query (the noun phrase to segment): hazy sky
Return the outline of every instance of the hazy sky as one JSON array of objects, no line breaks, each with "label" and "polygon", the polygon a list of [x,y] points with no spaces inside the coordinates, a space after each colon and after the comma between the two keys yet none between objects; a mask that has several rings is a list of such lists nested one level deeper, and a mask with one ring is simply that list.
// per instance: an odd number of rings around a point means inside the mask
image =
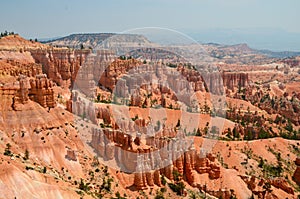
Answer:
[{"label": "hazy sky", "polygon": [[[0,31],[8,30],[16,32],[27,38],[43,38],[61,36],[79,32],[120,32],[132,28],[153,26],[158,27],[169,28],[193,34],[203,31],[213,30],[215,31],[225,29],[226,31],[237,30],[246,30],[256,31],[262,30],[268,32],[280,32],[287,35],[291,34],[300,36],[300,1],[298,0],[192,0],[53,0],[49,1],[37,0],[8,0],[1,2],[0,13],[1,22],[0,25]],[[208,42],[207,39],[217,41],[219,40],[208,37],[204,42]]]}]

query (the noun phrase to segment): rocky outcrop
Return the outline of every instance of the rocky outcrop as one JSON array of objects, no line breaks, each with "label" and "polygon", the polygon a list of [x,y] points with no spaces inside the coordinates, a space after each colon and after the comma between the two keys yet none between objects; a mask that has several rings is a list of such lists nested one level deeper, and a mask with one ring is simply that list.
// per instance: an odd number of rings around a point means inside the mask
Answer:
[{"label": "rocky outcrop", "polygon": [[135,173],[134,176],[134,184],[138,190],[146,189],[147,187],[147,183],[146,174],[144,173],[137,172],[139,173]]},{"label": "rocky outcrop", "polygon": [[84,96],[83,96],[77,91],[73,91],[71,95],[71,99],[67,101],[67,110],[78,116],[82,117],[83,119],[86,118],[94,122],[95,124],[96,120],[96,117],[94,103],[89,100]]},{"label": "rocky outcrop", "polygon": [[0,61],[0,75],[7,76],[5,75],[9,75],[15,77],[22,75],[29,77],[34,77],[39,74],[42,74],[42,67],[40,64],[30,63],[24,63],[17,61],[7,59],[9,60],[4,61]]},{"label": "rocky outcrop", "polygon": [[188,82],[191,82],[191,85],[194,91],[205,91],[207,88],[207,86],[210,82],[207,81],[207,83],[199,71],[191,69],[189,69],[186,67],[182,65],[180,65],[177,67],[177,71],[178,71],[185,77]]},{"label": "rocky outcrop", "polygon": [[55,97],[54,95],[54,91],[52,87],[53,85],[52,81],[48,79],[46,75],[37,75],[35,79],[31,79],[30,81],[30,85],[29,98],[33,101],[37,102],[38,103],[43,107],[46,108],[46,107],[50,108],[54,108],[56,105]]},{"label": "rocky outcrop", "polygon": [[80,67],[84,62],[86,58],[90,53],[90,50],[81,50],[61,49],[39,49],[35,50],[30,50],[31,54],[34,59],[36,63],[42,64],[43,68],[43,72],[52,80],[59,85],[69,87],[76,77],[78,71]]},{"label": "rocky outcrop", "polygon": [[28,94],[29,94],[28,83],[27,77],[23,75],[20,75],[18,79],[19,83],[19,88],[16,93],[14,97],[13,98],[13,102],[12,106],[14,110],[21,110],[21,109],[20,105],[25,104],[27,103],[29,99]]},{"label": "rocky outcrop", "polygon": [[94,69],[92,66],[88,65],[83,65],[85,66],[81,66],[80,70],[78,72],[76,79],[73,83],[73,89],[89,98],[95,98],[96,94],[95,89],[96,91],[96,84],[94,80]]},{"label": "rocky outcrop", "polygon": [[111,91],[113,91],[113,90],[117,83],[119,77],[127,72],[132,69],[139,65],[141,65],[141,62],[135,59],[121,60],[120,61],[119,59],[114,61],[108,66],[107,67],[102,75],[99,80],[99,84],[103,86]]},{"label": "rocky outcrop", "polygon": [[195,169],[196,157],[196,151],[192,150],[187,152],[184,155],[184,161],[180,162],[182,161],[178,162],[181,164],[177,165],[179,164],[176,165],[180,174],[183,176],[186,176],[187,181],[190,185],[195,186],[195,177],[196,173]]},{"label": "rocky outcrop", "polygon": [[[153,171],[145,173],[138,172],[134,174],[134,184],[136,188],[140,190],[142,189],[146,189],[149,187],[147,186],[154,187],[152,186],[156,185],[160,186],[161,184],[159,177],[159,171]],[[156,178],[155,176],[156,174]]]},{"label": "rocky outcrop", "polygon": [[[157,137],[149,138],[146,141],[147,145],[141,145],[136,143],[133,135],[126,134],[119,130],[114,130],[105,128],[103,129],[98,129],[94,128],[92,132],[92,140],[91,144],[101,157],[108,160],[115,160],[117,164],[131,172],[135,172],[134,177],[134,185],[139,189],[143,189],[155,184],[159,186],[161,185],[161,175],[171,180],[174,180],[174,172],[178,172],[181,179],[185,178],[190,185],[197,186],[195,181],[197,173],[201,174],[208,173],[211,179],[216,179],[220,178],[220,166],[216,163],[215,156],[211,154],[204,155],[204,157],[200,156],[193,148],[185,149],[184,146],[190,146],[185,142],[183,137],[179,144],[179,141],[162,139],[159,135]],[[169,161],[170,163],[160,168],[155,169],[155,165],[159,165]],[[160,154],[152,152],[158,149],[161,149]],[[169,135],[177,136],[176,134],[170,132]],[[174,157],[174,160],[170,160],[169,157]]]},{"label": "rocky outcrop", "polygon": [[219,165],[215,163],[215,156],[211,154],[207,154],[206,157],[202,155],[198,156],[197,155],[195,168],[197,172],[201,174],[206,173],[208,173],[210,178],[213,179],[221,178],[220,177],[220,167]]},{"label": "rocky outcrop", "polygon": [[298,94],[294,93],[289,96],[286,92],[283,96],[271,96],[269,92],[269,85],[267,85],[260,87],[253,85],[251,85],[246,87],[242,94],[236,93],[235,98],[237,98],[249,101],[254,105],[258,106],[261,109],[266,111],[270,114],[279,114],[289,119],[293,124],[298,125],[300,124],[300,99],[298,98]]},{"label": "rocky outcrop", "polygon": [[294,194],[294,190],[293,189],[289,184],[284,178],[274,178],[276,179],[271,179],[270,182],[271,185],[284,191],[288,193],[288,194],[292,194],[292,195]]},{"label": "rocky outcrop", "polygon": [[148,64],[143,64],[139,61],[134,59],[127,59],[125,60],[117,59],[108,66],[105,69],[100,78],[99,84],[111,92],[114,92],[114,97],[128,98],[129,95],[130,106],[151,107],[160,105],[164,107],[178,108],[176,102],[179,99],[184,102],[189,103],[191,94],[196,91],[205,91],[205,86],[203,80],[195,70],[189,70],[184,67],[178,67],[178,69],[170,67],[158,62],[150,65]]},{"label": "rocky outcrop", "polygon": [[224,93],[224,87],[231,90],[237,89],[248,86],[249,84],[249,78],[247,73],[233,72],[221,72],[223,73],[217,72],[199,71],[192,69],[186,69],[188,68],[181,65],[180,64],[177,68],[178,72],[179,70],[183,76],[186,77],[187,81],[191,82],[193,87],[194,91],[208,91],[212,93],[217,94],[219,95]]},{"label": "rocky outcrop", "polygon": [[48,46],[44,44],[35,41],[29,40],[27,40],[23,38],[17,34],[12,34],[2,37],[0,37],[0,49],[1,51],[20,52],[24,53],[23,52],[30,49],[41,49],[48,48]]},{"label": "rocky outcrop", "polygon": [[19,84],[19,88],[17,88],[13,98],[12,106],[14,110],[20,110],[20,105],[25,104],[27,103],[29,99],[38,103],[43,107],[46,108],[53,108],[57,105],[56,104],[53,88],[52,89],[53,84],[51,80],[47,79],[46,75],[36,75],[35,79],[32,79],[28,80],[27,76],[21,75],[20,75],[18,79]]},{"label": "rocky outcrop", "polygon": [[[265,180],[263,179],[259,179],[254,176],[248,177],[250,176],[241,176],[241,177],[251,191],[260,198],[277,198],[276,196],[271,194],[272,188],[271,186],[273,186],[284,191],[289,194],[292,194],[293,196],[294,192],[293,189],[289,184],[284,178],[277,178]],[[269,190],[266,190],[265,186],[270,187]]]},{"label": "rocky outcrop", "polygon": [[68,149],[67,152],[66,156],[65,157],[65,158],[73,161],[77,161],[76,155],[74,150]]},{"label": "rocky outcrop", "polygon": [[202,186],[198,186],[199,189],[206,192],[207,193],[212,196],[219,198],[229,199],[234,198],[235,194],[234,194],[233,190],[226,189],[212,190],[204,190],[206,189]]},{"label": "rocky outcrop", "polygon": [[229,72],[223,72],[222,74],[223,82],[224,86],[231,90],[238,89],[245,87],[249,85],[249,78],[247,73]]},{"label": "rocky outcrop", "polygon": [[[122,58],[114,60],[116,56],[110,51],[100,51],[88,57],[82,67],[79,71],[76,79],[75,86],[81,90],[87,97],[104,96],[101,92],[108,91],[113,94],[111,97],[114,103],[130,104],[132,106],[145,107],[162,106],[168,108],[179,108],[177,101],[179,100],[188,104],[190,103],[190,97],[194,92],[199,91],[203,92],[208,91],[215,94],[220,95],[224,94],[224,86],[229,89],[233,89],[245,87],[249,84],[248,75],[244,73],[212,72],[201,72],[183,65],[179,65],[174,68],[159,62],[150,64],[145,64],[138,60],[131,58]],[[95,93],[96,82],[100,85],[100,89]]]},{"label": "rocky outcrop", "polygon": [[[95,54],[91,54],[84,59],[85,61],[81,63],[82,65],[77,68],[74,74],[74,78],[72,75],[72,82],[73,92],[71,97],[69,101],[67,101],[67,110],[76,114],[84,114],[78,112],[78,107],[82,105],[76,102],[83,101],[85,97],[91,98],[95,98],[97,94],[96,92],[96,85],[107,67],[115,58],[115,56],[113,52],[106,50],[100,50]],[[98,100],[106,100],[106,102],[110,101],[110,95],[106,96],[102,93],[97,93],[102,97]],[[82,106],[81,109],[85,109]],[[81,97],[77,96],[81,95]]]},{"label": "rocky outcrop", "polygon": [[293,179],[299,186],[300,184],[300,157],[297,157],[295,161],[295,163],[297,167],[293,175]]},{"label": "rocky outcrop", "polygon": [[295,67],[300,66],[300,60],[299,56],[297,57],[287,58],[281,61],[284,63],[292,67]]}]

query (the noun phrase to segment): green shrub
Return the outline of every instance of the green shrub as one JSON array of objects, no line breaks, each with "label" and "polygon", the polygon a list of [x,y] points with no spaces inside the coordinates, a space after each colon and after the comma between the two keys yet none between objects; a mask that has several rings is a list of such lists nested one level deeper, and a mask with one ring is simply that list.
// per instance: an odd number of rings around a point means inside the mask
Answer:
[{"label": "green shrub", "polygon": [[183,192],[185,188],[185,186],[183,182],[178,182],[174,184],[172,183],[168,183],[169,186],[171,190],[177,194],[177,195],[182,196],[183,194]]},{"label": "green shrub", "polygon": [[86,183],[86,185],[81,177],[81,180],[79,184],[79,189],[83,191],[85,191],[85,192],[90,190],[89,183]]},{"label": "green shrub", "polygon": [[167,182],[164,175],[162,175],[161,178],[161,183],[164,185],[166,185]]},{"label": "green shrub", "polygon": [[12,156],[13,155],[11,151],[10,150],[11,146],[8,142],[6,145],[6,147],[4,153],[4,155],[8,156]]}]

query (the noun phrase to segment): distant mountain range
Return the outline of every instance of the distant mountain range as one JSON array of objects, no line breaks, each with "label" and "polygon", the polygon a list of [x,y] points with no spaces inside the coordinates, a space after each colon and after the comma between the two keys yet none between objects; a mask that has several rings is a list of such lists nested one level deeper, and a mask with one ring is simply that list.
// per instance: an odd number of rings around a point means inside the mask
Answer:
[{"label": "distant mountain range", "polygon": [[279,52],[275,52],[268,50],[256,50],[259,52],[262,54],[263,54],[269,57],[279,58],[283,58],[290,57],[300,56],[300,52],[286,51]]},{"label": "distant mountain range", "polygon": [[[127,34],[105,33],[82,33],[80,34],[72,34],[64,37],[56,38],[42,42],[55,46],[65,46],[73,48],[80,48],[80,47],[96,49],[106,47],[112,47],[117,48],[119,44],[123,48],[127,45],[138,47],[148,46],[156,43],[152,43],[149,39],[142,35],[138,34]],[[271,58],[283,58],[296,56],[300,56],[300,52],[285,51],[281,52],[276,52],[268,50],[258,50],[250,48],[247,44],[226,45],[215,43],[207,43],[203,44],[212,57],[220,59],[231,57],[241,57],[241,55],[245,55],[250,56],[256,55],[265,56]]]},{"label": "distant mountain range", "polygon": [[126,34],[106,33],[84,33],[80,34],[72,34],[68,36],[63,37],[54,39],[53,40],[45,41],[44,43],[50,44],[56,46],[66,46],[74,48],[80,48],[83,44],[83,47],[88,48],[92,48],[94,49],[102,46],[104,41],[109,41],[108,39],[111,38],[110,41],[116,42],[125,43],[123,42],[139,45],[139,44],[150,43],[150,41],[145,37],[141,35],[133,34]]},{"label": "distant mountain range", "polygon": [[238,28],[234,29],[216,28],[210,28],[212,29],[184,30],[180,30],[201,43],[211,42],[215,43],[231,45],[232,44],[247,43],[250,47],[255,49],[264,50],[264,49],[278,52],[283,51],[293,51],[295,52],[300,51],[300,33],[296,32],[289,32],[285,30],[276,28]]},{"label": "distant mountain range", "polygon": [[[214,51],[212,52],[218,52],[219,54],[223,54],[223,56],[227,56],[231,54],[231,55],[236,54],[254,54],[263,55],[272,58],[284,58],[289,57],[300,56],[300,52],[287,51],[277,52],[269,50],[260,50],[254,49],[249,47],[248,44],[241,44],[229,45],[225,45],[214,43],[208,43],[204,45],[206,45],[210,47],[214,47]],[[221,57],[213,56],[215,55],[211,53],[212,56],[218,58],[222,58],[222,55]]]}]

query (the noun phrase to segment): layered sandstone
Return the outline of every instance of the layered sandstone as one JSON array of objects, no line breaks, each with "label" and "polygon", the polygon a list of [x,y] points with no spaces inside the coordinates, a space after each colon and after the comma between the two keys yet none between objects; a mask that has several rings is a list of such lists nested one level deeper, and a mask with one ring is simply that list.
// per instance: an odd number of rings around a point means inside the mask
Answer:
[{"label": "layered sandstone", "polygon": [[254,176],[248,177],[250,176],[241,176],[241,177],[247,185],[250,190],[256,195],[258,195],[259,198],[268,197],[266,196],[271,197],[270,193],[272,192],[272,187],[268,188],[270,189],[269,191],[264,188],[268,185],[273,186],[277,188],[282,190],[288,194],[292,194],[293,196],[294,192],[293,189],[289,184],[284,178],[275,178],[266,180],[262,179],[259,179]]},{"label": "layered sandstone", "polygon": [[288,181],[283,178],[274,178],[276,179],[271,179],[270,182],[271,185],[284,191],[288,193],[289,194],[295,195],[294,194],[294,192],[293,188],[289,185]]},{"label": "layered sandstone", "polygon": [[105,68],[104,72],[100,78],[99,80],[99,84],[104,86],[111,91],[113,91],[114,88],[117,83],[119,77],[127,72],[132,69],[141,64],[141,62],[137,60],[133,59],[129,59],[127,60],[116,60],[110,64],[107,68]]},{"label": "layered sandstone", "polygon": [[249,78],[247,73],[228,72],[227,72],[223,72],[222,74],[223,82],[224,86],[231,90],[238,89],[245,87],[249,85]]},{"label": "layered sandstone", "polygon": [[179,70],[183,76],[186,77],[187,81],[192,82],[192,86],[195,91],[208,91],[214,94],[218,94],[219,95],[224,93],[224,87],[231,90],[236,90],[240,88],[248,86],[250,81],[247,73],[239,72],[227,72],[223,71],[222,73],[220,72],[199,71],[192,69],[188,69],[188,68],[181,65],[180,64],[177,68],[178,72]]},{"label": "layered sandstone", "polygon": [[22,104],[26,104],[28,102],[29,98],[28,93],[29,95],[28,82],[28,81],[26,77],[22,75],[20,75],[18,79],[19,83],[19,87],[20,86],[16,93],[16,94],[13,98],[13,102],[12,106],[14,110],[18,110],[20,105]]},{"label": "layered sandstone", "polygon": [[9,35],[1,38],[0,41],[0,50],[5,51],[25,51],[29,49],[41,49],[48,48],[48,46],[35,41],[30,41],[23,38],[17,34],[12,34],[14,35]]},{"label": "layered sandstone", "polygon": [[4,98],[7,98],[11,103],[9,107],[11,107],[15,110],[21,110],[25,104],[29,101],[29,99],[38,103],[45,108],[54,108],[56,105],[55,97],[53,88],[53,84],[51,80],[47,79],[46,75],[38,75],[34,78],[29,78],[23,75],[18,76],[18,81],[13,84],[6,84],[0,87],[0,91]]},{"label": "layered sandstone", "polygon": [[51,80],[47,79],[47,76],[45,75],[38,75],[37,74],[36,79],[31,79],[30,82],[30,87],[29,98],[34,101],[38,103],[43,107],[46,108],[46,107],[50,108],[54,108],[56,105],[56,103],[53,88],[53,84]]},{"label": "layered sandstone", "polygon": [[30,63],[26,63],[18,61],[7,59],[9,60],[0,60],[0,75],[5,76],[12,76],[16,77],[20,75],[23,75],[29,77],[34,77],[39,74],[42,74],[42,67],[40,64]]},{"label": "layered sandstone", "polygon": [[67,101],[67,110],[73,113],[74,114],[79,116],[83,118],[86,118],[94,122],[96,122],[96,115],[95,110],[94,103],[86,98],[86,97],[81,95],[78,91],[73,91],[71,95],[71,99]]},{"label": "layered sandstone", "polygon": [[63,49],[38,49],[34,50],[30,50],[31,54],[35,61],[35,62],[43,65],[43,72],[47,74],[48,78],[52,79],[56,83],[65,87],[69,87],[76,77],[78,71],[80,67],[84,62],[86,58],[90,53],[90,50],[83,50]]},{"label": "layered sandstone", "polygon": [[[93,147],[102,158],[109,160],[115,160],[118,165],[130,172],[135,172],[134,177],[134,185],[139,189],[143,189],[155,184],[159,186],[161,185],[160,179],[162,175],[173,181],[174,177],[174,172],[178,172],[182,178],[186,178],[187,182],[193,186],[196,186],[196,175],[207,173],[211,179],[216,179],[220,178],[220,166],[216,163],[215,156],[211,154],[201,155],[191,148],[186,148],[183,146],[190,146],[182,137],[178,141],[162,139],[162,134],[169,136],[178,138],[175,132],[169,131],[168,135],[167,133],[157,134],[157,137],[149,137],[146,141],[147,145],[142,144],[143,142],[136,143],[133,135],[123,133],[121,130],[114,130],[106,128],[102,129],[93,128],[91,144]],[[163,168],[156,167],[157,164],[162,166]],[[175,160],[170,159],[170,154],[174,159]],[[158,154],[156,150],[161,150]]]},{"label": "layered sandstone", "polygon": [[77,161],[77,158],[74,150],[69,149],[68,148],[67,153],[65,157],[70,160],[75,161]]},{"label": "layered sandstone", "polygon": [[270,114],[279,114],[287,118],[293,123],[298,126],[300,122],[300,100],[297,93],[294,93],[290,95],[287,93],[285,93],[281,96],[271,96],[269,92],[270,88],[270,86],[268,85],[264,85],[260,87],[255,85],[249,85],[240,93],[235,93],[234,98],[242,99],[252,102],[250,103],[257,106],[261,109],[266,111]]},{"label": "layered sandstone", "polygon": [[295,163],[297,167],[295,171],[293,176],[293,180],[299,185],[300,185],[300,157],[297,157],[295,161]]}]

